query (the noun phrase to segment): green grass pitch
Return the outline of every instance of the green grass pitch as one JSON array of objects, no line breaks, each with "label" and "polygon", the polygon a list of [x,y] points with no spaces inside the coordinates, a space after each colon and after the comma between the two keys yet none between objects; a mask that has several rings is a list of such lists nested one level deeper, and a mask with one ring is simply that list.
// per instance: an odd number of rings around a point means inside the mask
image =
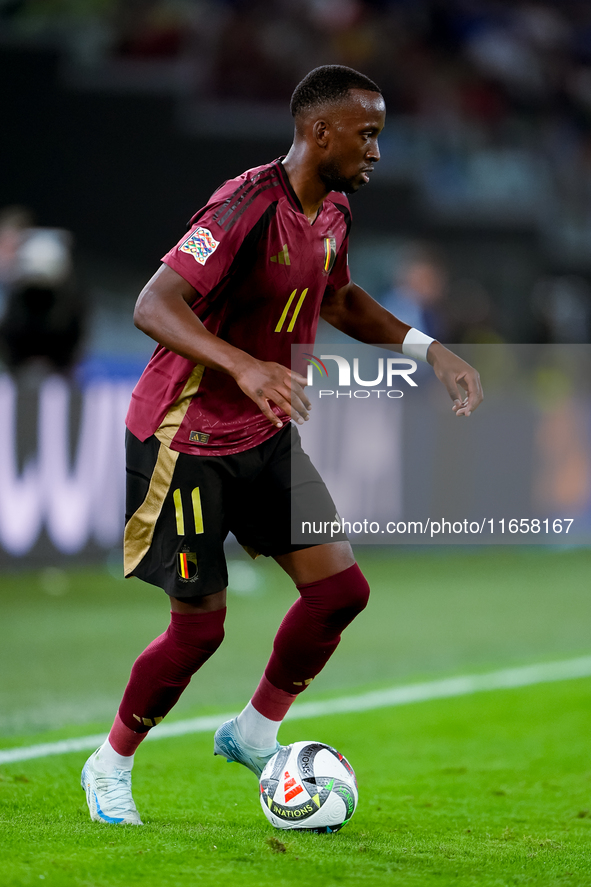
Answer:
[{"label": "green grass pitch", "polygon": [[[146,827],[114,827],[90,823],[78,776],[87,753],[76,753],[0,766],[0,883],[6,887],[37,885],[88,887],[218,885],[224,881],[244,887],[316,885],[591,885],[590,678],[402,706],[397,708],[285,723],[280,740],[319,739],[339,747],[355,765],[360,787],[360,805],[351,823],[336,836],[274,831],[259,809],[256,780],[247,770],[212,757],[212,736],[203,734],[160,740],[139,749],[133,791]],[[357,551],[374,593],[370,607],[345,634],[340,651],[305,696],[317,700],[383,686],[589,654],[590,550],[488,549],[479,551]],[[120,582],[102,571],[80,570],[66,574],[28,573],[1,576],[2,644],[0,648],[0,747],[11,747],[107,730],[134,656],[166,623],[166,599],[138,582]],[[239,561],[233,566],[236,590],[230,595],[227,642],[196,678],[170,719],[240,708],[260,676],[274,629],[294,594],[273,563]]]}]

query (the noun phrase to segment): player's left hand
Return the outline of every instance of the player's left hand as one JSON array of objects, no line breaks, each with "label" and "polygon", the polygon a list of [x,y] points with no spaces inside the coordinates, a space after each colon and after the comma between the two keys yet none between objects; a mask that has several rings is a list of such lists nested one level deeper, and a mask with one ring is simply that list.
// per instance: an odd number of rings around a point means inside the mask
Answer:
[{"label": "player's left hand", "polygon": [[445,386],[453,402],[452,409],[456,415],[469,417],[483,400],[483,395],[479,373],[465,361],[436,341],[430,345],[427,356],[428,361],[432,366],[437,377]]}]

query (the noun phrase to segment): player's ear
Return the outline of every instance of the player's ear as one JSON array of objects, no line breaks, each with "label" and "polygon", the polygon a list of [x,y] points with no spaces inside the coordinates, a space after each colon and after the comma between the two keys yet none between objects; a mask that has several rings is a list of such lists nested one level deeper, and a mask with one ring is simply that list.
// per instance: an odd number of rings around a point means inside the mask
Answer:
[{"label": "player's ear", "polygon": [[323,148],[327,146],[329,133],[329,125],[327,121],[323,119],[319,119],[314,122],[312,131],[313,133],[314,139],[319,146]]}]

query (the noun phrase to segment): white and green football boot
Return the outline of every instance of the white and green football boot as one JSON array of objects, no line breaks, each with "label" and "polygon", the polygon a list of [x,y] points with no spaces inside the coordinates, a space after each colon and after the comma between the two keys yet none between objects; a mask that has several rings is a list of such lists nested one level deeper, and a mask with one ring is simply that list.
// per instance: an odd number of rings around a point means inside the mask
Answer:
[{"label": "white and green football boot", "polygon": [[255,748],[246,744],[241,735],[235,718],[222,724],[215,733],[214,740],[214,755],[219,755],[225,757],[227,761],[241,763],[259,777],[268,761],[282,748],[281,744],[277,741],[274,747],[266,749]]}]

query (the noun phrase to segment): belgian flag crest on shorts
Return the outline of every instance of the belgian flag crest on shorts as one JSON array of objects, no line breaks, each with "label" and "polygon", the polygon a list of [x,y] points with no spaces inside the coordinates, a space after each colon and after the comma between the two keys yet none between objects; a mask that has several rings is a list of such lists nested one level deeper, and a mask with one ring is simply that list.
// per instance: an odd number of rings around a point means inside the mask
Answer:
[{"label": "belgian flag crest on shorts", "polygon": [[197,575],[197,556],[195,552],[182,551],[177,554],[177,571],[181,579],[189,580],[195,578]]}]

